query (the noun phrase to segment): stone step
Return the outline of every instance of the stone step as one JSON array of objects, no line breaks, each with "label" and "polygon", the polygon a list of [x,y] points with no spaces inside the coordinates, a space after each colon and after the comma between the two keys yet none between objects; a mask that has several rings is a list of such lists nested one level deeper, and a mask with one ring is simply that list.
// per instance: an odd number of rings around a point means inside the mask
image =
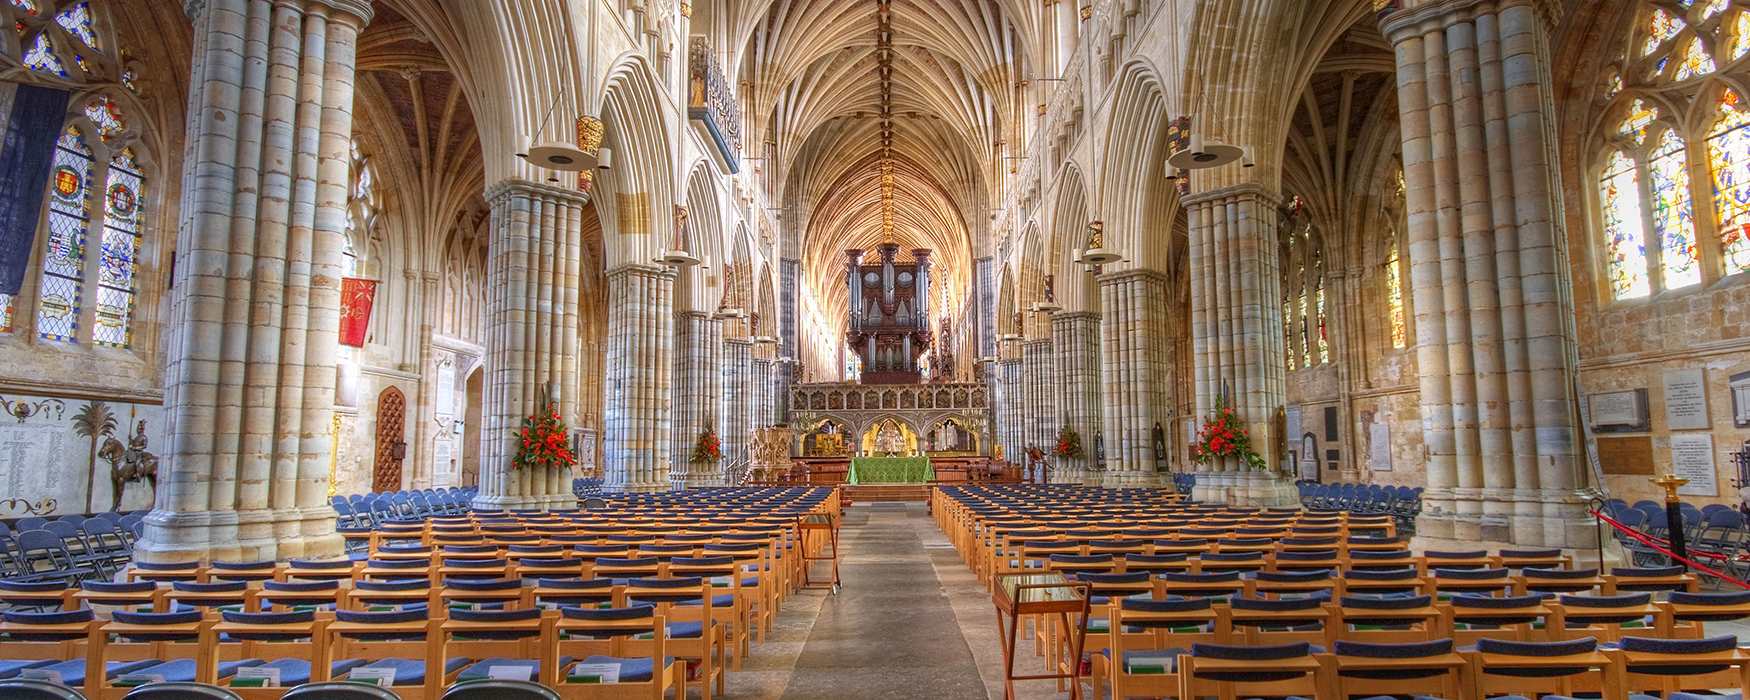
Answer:
[{"label": "stone step", "polygon": [[923,502],[928,500],[930,486],[923,484],[876,484],[872,485],[846,485],[841,487],[844,496],[853,503],[880,502],[895,502],[910,501]]}]

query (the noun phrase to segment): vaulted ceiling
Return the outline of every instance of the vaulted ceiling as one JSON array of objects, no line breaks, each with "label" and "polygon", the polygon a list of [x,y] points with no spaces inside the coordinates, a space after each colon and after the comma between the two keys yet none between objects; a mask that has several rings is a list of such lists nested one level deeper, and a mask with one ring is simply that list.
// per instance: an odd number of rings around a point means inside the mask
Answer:
[{"label": "vaulted ceiling", "polygon": [[931,248],[951,309],[968,299],[975,244],[994,195],[991,179],[1000,144],[1014,132],[1020,81],[1026,78],[1026,50],[1034,41],[1032,0],[779,0],[729,4],[719,26],[742,28],[731,35],[756,158],[761,158],[773,200],[797,217],[785,223],[800,227],[804,280],[825,320],[836,327],[845,319],[844,249],[872,247],[889,236],[903,248]]}]

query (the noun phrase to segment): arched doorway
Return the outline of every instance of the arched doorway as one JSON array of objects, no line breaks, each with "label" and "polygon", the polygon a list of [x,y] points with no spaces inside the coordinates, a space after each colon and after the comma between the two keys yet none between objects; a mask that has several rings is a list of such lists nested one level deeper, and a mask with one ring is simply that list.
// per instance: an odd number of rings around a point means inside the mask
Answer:
[{"label": "arched doorway", "polygon": [[478,485],[480,447],[480,423],[482,415],[483,385],[483,371],[477,367],[468,377],[466,383],[466,402],[463,429],[461,468],[458,484],[464,487]]},{"label": "arched doorway", "polygon": [[405,438],[405,397],[398,388],[391,386],[380,393],[375,420],[377,424],[373,476],[373,491],[380,492],[401,490],[402,485],[402,464],[408,448]]}]

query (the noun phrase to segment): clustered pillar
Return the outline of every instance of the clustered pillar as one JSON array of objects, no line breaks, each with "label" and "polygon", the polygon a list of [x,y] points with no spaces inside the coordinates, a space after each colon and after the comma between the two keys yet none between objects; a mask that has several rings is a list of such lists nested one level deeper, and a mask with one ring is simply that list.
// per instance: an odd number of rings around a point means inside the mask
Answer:
[{"label": "clustered pillar", "polygon": [[750,361],[749,390],[751,394],[751,427],[756,429],[772,426],[776,421],[776,402],[777,396],[773,378],[774,364],[772,360],[763,358],[755,358]]},{"label": "clustered pillar", "polygon": [[1054,459],[1058,471],[1057,482],[1099,485],[1102,476],[1097,465],[1097,444],[1101,442],[1100,331],[1101,320],[1099,313],[1084,312],[1058,312],[1052,316],[1053,347],[1056,353],[1056,388],[1059,392],[1059,428],[1073,429],[1080,439],[1082,451],[1079,457],[1058,457]]},{"label": "clustered pillar", "polygon": [[483,408],[479,491],[473,505],[480,509],[574,507],[570,470],[552,468],[515,468],[512,463],[519,447],[515,433],[528,416],[551,407],[570,425],[579,419],[579,270],[583,231],[581,214],[587,199],[575,191],[522,181],[505,181],[487,193],[492,207],[486,318],[486,382]]},{"label": "clustered pillar", "polygon": [[[726,338],[723,343],[721,378],[722,392],[718,411],[723,439],[724,461],[725,466],[737,466],[747,461],[749,436],[752,426],[750,420],[756,411],[753,407],[754,395],[751,385],[752,342],[745,338]],[[724,483],[728,477],[726,471],[719,469],[719,484]]]},{"label": "clustered pillar", "polygon": [[694,449],[702,433],[707,430],[715,431],[721,442],[723,435],[718,410],[722,391],[720,361],[722,349],[721,322],[703,312],[687,311],[676,314],[676,362],[674,372],[672,411],[674,426],[671,443],[671,477],[676,487],[691,488],[721,484],[720,463],[692,460]]},{"label": "clustered pillar", "polygon": [[1536,5],[1529,0],[1443,2],[1392,14],[1383,21],[1383,30],[1395,47],[1409,228],[1408,235],[1428,482],[1419,532],[1436,537],[1572,547],[1591,540],[1580,503],[1574,399],[1573,305],[1561,250],[1560,194],[1555,182],[1548,44]]},{"label": "clustered pillar", "polygon": [[189,3],[194,38],[184,201],[176,246],[180,258],[172,288],[165,398],[171,440],[155,510],[147,518],[134,556],[143,563],[338,556],[342,545],[326,494],[334,397],[357,35],[373,13],[368,0],[291,0],[272,3],[238,0]]},{"label": "clustered pillar", "polygon": [[1275,421],[1285,402],[1285,375],[1277,234],[1279,215],[1274,199],[1255,185],[1243,185],[1194,195],[1185,199],[1190,221],[1189,265],[1197,420],[1202,421],[1213,415],[1219,402],[1231,407],[1247,429],[1254,449],[1263,457],[1267,468],[1261,473],[1232,458],[1198,466],[1196,495],[1199,499],[1257,505],[1280,505],[1298,501],[1292,485],[1281,479],[1278,471],[1279,430]]},{"label": "clustered pillar", "polygon": [[670,408],[674,350],[674,273],[671,268],[642,265],[624,265],[607,273],[609,318],[605,373],[606,377],[604,462],[605,490],[621,492],[654,492],[669,489],[669,460],[674,431]]},{"label": "clustered pillar", "polygon": [[1050,455],[1055,441],[1057,417],[1057,384],[1054,377],[1055,361],[1052,338],[1023,341],[1022,360],[1023,388],[1022,407],[1024,430],[1024,440],[1026,447],[1035,447]]},{"label": "clustered pillar", "polygon": [[1166,300],[1168,292],[1166,275],[1153,270],[1139,269],[1102,275],[1098,280],[1104,317],[1101,332],[1101,356],[1102,392],[1106,399],[1103,413],[1106,441],[1105,486],[1112,487],[1157,486],[1153,436],[1156,427],[1169,423],[1169,397],[1171,361]]},{"label": "clustered pillar", "polygon": [[997,391],[994,404],[997,422],[997,441],[1002,446],[1005,461],[1024,464],[1026,443],[1022,422],[1025,391],[1022,382],[1022,361],[1018,358],[1000,359],[994,366],[997,382]]}]

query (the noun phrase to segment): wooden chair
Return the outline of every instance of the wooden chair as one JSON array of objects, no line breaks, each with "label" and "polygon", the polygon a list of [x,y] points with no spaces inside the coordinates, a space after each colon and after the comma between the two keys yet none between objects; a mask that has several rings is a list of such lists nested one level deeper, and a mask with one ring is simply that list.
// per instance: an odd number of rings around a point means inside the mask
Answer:
[{"label": "wooden chair", "polygon": [[345,594],[338,580],[317,580],[313,581],[263,581],[255,597],[257,610],[267,612],[325,608],[331,610],[338,608]]},{"label": "wooden chair", "polygon": [[81,582],[80,589],[71,595],[75,602],[101,609],[114,608],[135,611],[160,611],[166,609],[165,590],[152,581],[110,582],[88,580]]},{"label": "wooden chair", "polygon": [[1608,642],[1613,642],[1622,637],[1626,626],[1632,631],[1655,631],[1661,610],[1652,603],[1650,593],[1642,592],[1605,596],[1564,595],[1548,606],[1551,612],[1546,633],[1551,641],[1587,637],[1591,637]]},{"label": "wooden chair", "polygon": [[354,578],[354,573],[359,567],[358,563],[347,560],[325,560],[291,559],[279,573],[279,580],[349,580]]},{"label": "wooden chair", "polygon": [[1658,604],[1661,611],[1658,627],[1658,636],[1669,638],[1699,638],[1705,635],[1705,624],[1712,622],[1729,622],[1750,619],[1750,591],[1729,591],[1725,592],[1671,592],[1666,601]]},{"label": "wooden chair", "polygon": [[1515,588],[1517,583],[1506,568],[1435,568],[1429,577],[1430,584],[1439,598],[1465,594],[1494,595],[1510,594]]},{"label": "wooden chair", "polygon": [[1613,659],[1612,676],[1608,683],[1626,693],[1655,693],[1667,698],[1680,691],[1725,688],[1750,689],[1750,651],[1739,647],[1736,635],[1726,635],[1699,639],[1666,639],[1627,637],[1620,639],[1619,647],[1606,653]]},{"label": "wooden chair", "polygon": [[1423,595],[1407,597],[1341,596],[1332,609],[1332,618],[1328,623],[1337,639],[1366,643],[1382,644],[1397,643],[1405,644],[1431,641],[1450,634],[1446,624],[1446,613],[1433,605],[1431,596]]},{"label": "wooden chair", "polygon": [[1695,592],[1699,590],[1698,579],[1680,566],[1667,567],[1614,567],[1606,577],[1607,584],[1604,590],[1605,595],[1629,592]]},{"label": "wooden chair", "polygon": [[275,561],[230,562],[214,561],[206,568],[206,580],[211,581],[236,581],[259,582],[278,579],[280,575],[280,565]]},{"label": "wooden chair", "polygon": [[1418,695],[1451,699],[1477,697],[1468,687],[1465,674],[1468,664],[1465,658],[1454,652],[1452,639],[1402,643],[1369,643],[1341,640],[1335,642],[1331,654],[1321,656],[1329,683],[1328,695],[1335,698],[1392,696],[1414,687]]},{"label": "wooden chair", "polygon": [[476,610],[499,609],[512,609],[532,607],[532,601],[520,578],[483,578],[446,578],[443,586],[435,591],[438,601],[447,609],[469,609]]},{"label": "wooden chair", "polygon": [[1516,579],[1515,593],[1521,595],[1532,593],[1575,594],[1586,594],[1602,590],[1609,584],[1604,577],[1600,576],[1597,569],[1547,569],[1528,566],[1521,569]]},{"label": "wooden chair", "polygon": [[1329,623],[1331,614],[1326,605],[1328,598],[1322,597],[1263,599],[1235,596],[1224,606],[1218,607],[1218,636],[1226,639],[1228,643],[1255,646],[1278,645],[1304,641],[1327,649],[1336,632]]},{"label": "wooden chair", "polygon": [[[551,656],[581,656],[582,661],[542,680],[567,700],[643,697],[659,700],[672,688],[678,697],[686,697],[686,661],[674,659],[667,652],[667,620],[656,613],[653,605],[604,609],[563,608],[556,628],[561,633],[555,640],[556,650]],[[594,666],[610,666],[617,676],[612,682],[601,676],[588,677],[585,672]],[[650,635],[641,646],[649,655],[632,653],[628,639],[642,634]]]},{"label": "wooden chair", "polygon": [[1464,595],[1455,597],[1438,605],[1445,615],[1445,627],[1459,645],[1467,645],[1486,638],[1520,641],[1529,641],[1543,638],[1543,634],[1534,630],[1534,625],[1541,623],[1547,630],[1550,613],[1541,596],[1523,596],[1493,597]]},{"label": "wooden chair", "polygon": [[1283,571],[1259,571],[1245,581],[1245,595],[1255,598],[1275,598],[1317,596],[1333,597],[1341,582],[1334,576],[1334,569],[1311,569]]},{"label": "wooden chair", "polygon": [[1431,584],[1414,567],[1370,569],[1350,569],[1345,571],[1340,579],[1339,595],[1398,595],[1407,594],[1416,595],[1425,594],[1432,595]]},{"label": "wooden chair", "polygon": [[172,607],[179,605],[197,608],[225,608],[244,609],[256,595],[249,582],[240,580],[204,582],[180,581],[172,582],[169,590],[163,595],[167,604]]},{"label": "wooden chair", "polygon": [[222,667],[213,661],[216,636],[200,611],[166,612],[133,612],[117,610],[108,623],[101,623],[93,632],[87,647],[92,650],[87,669],[146,664],[121,673],[105,674],[86,673],[85,696],[91,700],[119,700],[143,680],[129,682],[131,677],[155,676],[163,681],[213,683],[221,676],[230,676],[240,664],[227,664]]},{"label": "wooden chair", "polygon": [[[700,681],[702,696],[706,700],[726,692],[726,625],[713,612],[714,590],[710,581],[702,576],[659,579],[634,579],[619,591],[618,606],[653,605],[657,615],[666,621],[667,653],[685,660],[689,675],[687,681]],[[631,654],[654,653],[648,646],[648,640],[635,636],[625,640],[624,651]]]},{"label": "wooden chair", "polygon": [[[90,608],[72,610],[29,611],[8,609],[0,615],[0,671],[8,675],[16,675],[25,669],[41,669],[59,676],[62,682],[71,687],[87,686],[86,668],[94,666],[95,650],[90,645],[102,642],[99,623]],[[144,663],[136,663],[128,667],[110,669],[115,672],[125,672],[148,666]]]},{"label": "wooden chair", "polygon": [[1276,646],[1241,646],[1206,644],[1194,644],[1189,653],[1181,656],[1179,664],[1180,698],[1213,696],[1224,698],[1272,696],[1290,696],[1319,697],[1325,682],[1321,663],[1311,655],[1311,646],[1304,641]]},{"label": "wooden chair", "polygon": [[1604,700],[1626,700],[1621,686],[1611,686],[1605,683],[1613,668],[1613,660],[1598,651],[1593,638],[1553,642],[1531,642],[1494,639],[1480,639],[1475,650],[1464,655],[1469,663],[1475,697],[1509,693],[1533,697],[1545,694],[1572,695],[1583,690],[1602,690]]},{"label": "wooden chair", "polygon": [[1092,656],[1091,677],[1093,697],[1100,697],[1103,687],[1110,685],[1113,700],[1137,696],[1179,698],[1177,665],[1184,648],[1170,645],[1167,640],[1172,629],[1192,624],[1211,628],[1210,632],[1201,634],[1196,638],[1213,641],[1214,611],[1207,598],[1191,601],[1159,601],[1150,599],[1114,598],[1105,606],[1109,629],[1105,651],[1096,653]]},{"label": "wooden chair", "polygon": [[1192,597],[1228,597],[1239,594],[1245,590],[1245,583],[1238,571],[1212,573],[1186,573],[1164,572],[1156,576],[1158,582],[1156,598],[1165,598],[1169,596]]},{"label": "wooden chair", "polygon": [[437,609],[440,604],[430,583],[424,579],[388,580],[357,580],[347,592],[343,607],[350,610],[375,611],[379,612],[408,609],[422,604],[430,609]]},{"label": "wooden chair", "polygon": [[504,610],[475,610],[453,609],[438,627],[442,650],[440,658],[474,660],[452,674],[447,669],[442,684],[482,680],[507,673],[522,674],[521,680],[539,681],[552,678],[561,662],[556,653],[556,624],[560,615],[555,612],[531,608]]},{"label": "wooden chair", "polygon": [[[239,687],[223,677],[219,682],[246,700],[276,700],[289,688],[311,682],[314,676],[312,659],[323,656],[317,646],[325,642],[324,628],[332,619],[333,613],[302,610],[290,612],[266,612],[222,611],[212,629],[219,642],[210,658],[214,664],[231,661],[250,666],[275,669],[279,677],[279,687]],[[352,666],[344,664],[323,674],[324,679],[349,670]],[[216,667],[210,676],[220,677]]]},{"label": "wooden chair", "polygon": [[1559,549],[1529,549],[1521,550],[1503,549],[1491,558],[1491,566],[1519,570],[1529,567],[1547,569],[1565,569],[1572,566],[1572,558],[1566,555]]},{"label": "wooden chair", "polygon": [[447,673],[460,670],[466,659],[446,660],[442,654],[441,618],[431,616],[428,607],[408,610],[382,611],[339,610],[335,612],[335,620],[322,629],[324,640],[314,649],[318,652],[312,665],[312,681],[325,681],[329,672],[338,666],[347,669],[348,674],[360,668],[393,669],[394,679],[390,689],[404,700],[430,700],[436,697]]}]

